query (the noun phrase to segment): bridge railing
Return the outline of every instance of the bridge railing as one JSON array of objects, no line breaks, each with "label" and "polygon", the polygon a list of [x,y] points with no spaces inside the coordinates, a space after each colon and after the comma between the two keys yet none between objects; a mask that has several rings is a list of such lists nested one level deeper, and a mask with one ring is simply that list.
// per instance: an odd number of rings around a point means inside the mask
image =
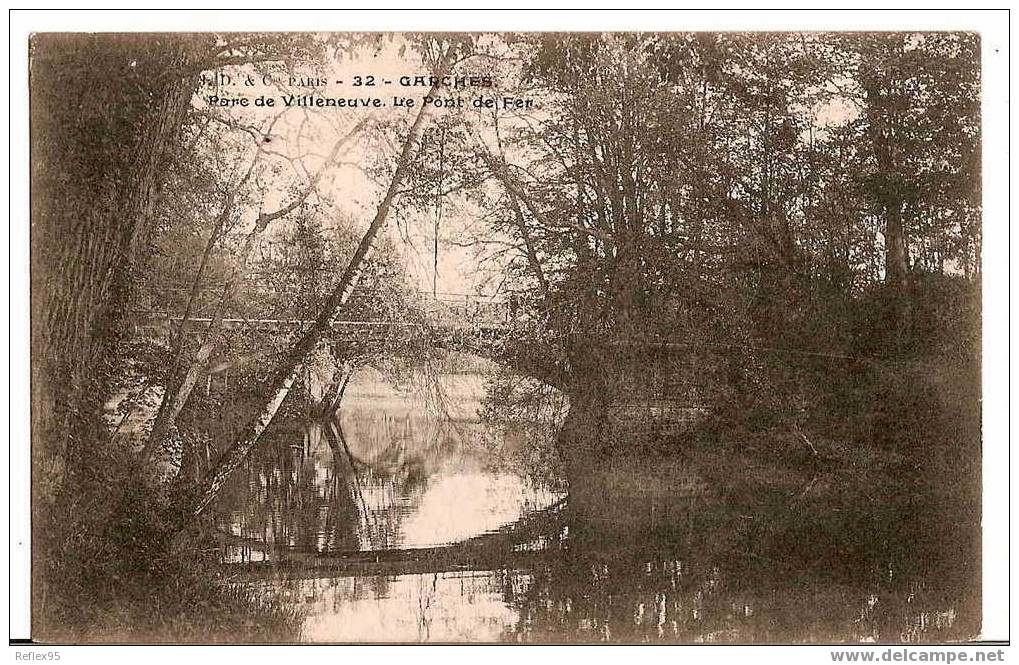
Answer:
[{"label": "bridge railing", "polygon": [[[390,293],[362,291],[353,293],[348,304],[338,319],[343,321],[388,324],[414,323],[447,328],[478,328],[505,327],[514,321],[516,313],[511,299],[495,296],[443,292],[417,291]],[[178,319],[182,317],[191,291],[190,287],[175,285],[161,285],[148,288],[139,296],[135,310],[140,316],[150,315],[157,318]],[[244,306],[239,312],[238,303],[230,303],[226,313],[227,318],[245,320],[279,320],[280,301],[287,298],[288,292],[275,289],[246,288],[242,293]],[[190,318],[207,319],[214,316],[223,293],[223,284],[209,284],[199,289],[192,304]],[[272,299],[263,307],[258,306],[258,299]],[[394,302],[402,302],[403,307],[393,307]],[[394,315],[393,309],[406,311]],[[292,295],[296,296],[301,292],[294,290]]]}]

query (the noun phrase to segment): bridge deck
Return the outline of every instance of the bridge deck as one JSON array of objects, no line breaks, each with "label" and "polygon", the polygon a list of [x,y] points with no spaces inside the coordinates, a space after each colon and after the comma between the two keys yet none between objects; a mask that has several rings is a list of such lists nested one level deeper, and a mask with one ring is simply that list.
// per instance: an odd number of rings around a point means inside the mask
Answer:
[{"label": "bridge deck", "polygon": [[[376,334],[392,334],[430,336],[466,335],[471,337],[490,338],[501,336],[512,326],[506,321],[439,321],[435,322],[411,321],[357,320],[339,319],[331,322],[330,326],[334,334],[344,337],[370,337]],[[224,318],[221,322],[222,329],[229,331],[240,330],[282,334],[290,334],[309,327],[315,322],[309,319],[266,319]],[[182,317],[158,312],[141,312],[135,323],[136,330],[159,334],[180,328]],[[209,317],[194,317],[188,319],[183,327],[184,334],[203,334],[213,320]]]}]

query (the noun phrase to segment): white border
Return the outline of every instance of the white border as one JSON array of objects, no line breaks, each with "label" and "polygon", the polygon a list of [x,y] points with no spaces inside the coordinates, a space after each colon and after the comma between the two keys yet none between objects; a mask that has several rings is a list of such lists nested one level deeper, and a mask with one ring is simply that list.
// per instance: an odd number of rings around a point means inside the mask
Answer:
[{"label": "white border", "polygon": [[[983,569],[984,639],[1009,638],[1009,499],[1009,366],[1008,362],[1009,248],[1008,216],[1009,172],[1009,16],[1001,12],[964,10],[863,10],[857,11],[781,10],[593,11],[589,10],[513,11],[402,9],[395,11],[363,10],[335,11],[273,11],[241,9],[211,11],[65,10],[59,11],[13,10],[10,16],[10,252],[10,393],[9,397],[11,502],[10,557],[13,585],[10,590],[12,637],[28,635],[27,601],[29,482],[28,172],[27,39],[32,31],[90,31],[405,30],[831,30],[978,30],[983,37],[984,309],[983,365],[984,369],[984,518]],[[699,658],[708,661],[767,656],[769,652],[782,661],[831,662],[827,647],[772,648],[730,648],[694,649]],[[140,646],[100,651],[74,647],[75,658],[91,653],[108,662],[129,662],[142,654]],[[425,652],[436,657],[471,658],[476,653],[468,649],[453,652],[440,648]],[[346,657],[378,657],[380,651],[349,647]],[[233,648],[230,657],[250,657],[252,648]],[[282,654],[276,648],[261,647],[258,653],[275,658]],[[487,650],[478,656],[501,659],[506,651]],[[674,658],[688,652],[674,648],[665,655]],[[542,3],[531,0],[519,6],[540,7]]]}]

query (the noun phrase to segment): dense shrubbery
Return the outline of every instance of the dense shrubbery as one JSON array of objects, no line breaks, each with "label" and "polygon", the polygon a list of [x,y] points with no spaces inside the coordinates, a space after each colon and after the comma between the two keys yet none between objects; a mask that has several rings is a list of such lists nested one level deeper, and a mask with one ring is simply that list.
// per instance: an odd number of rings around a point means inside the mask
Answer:
[{"label": "dense shrubbery", "polygon": [[910,296],[906,324],[895,325],[900,297],[879,286],[850,303],[848,311],[855,321],[854,334],[841,352],[822,356],[761,355],[761,361],[728,386],[718,386],[719,408],[687,437],[672,443],[676,449],[691,445],[748,454],[771,465],[798,471],[796,478],[837,469],[849,484],[899,484],[897,491],[918,491],[926,494],[950,496],[974,504],[978,501],[981,440],[980,417],[979,293],[961,278],[941,277],[934,279],[917,279]]},{"label": "dense shrubbery", "polygon": [[37,582],[36,597],[40,603],[33,634],[43,641],[78,642],[243,642],[290,641],[298,639],[299,620],[263,595],[258,597],[228,583],[219,566],[216,542],[197,529],[181,532],[180,497],[173,496],[173,488],[153,484],[133,456],[113,450],[85,476],[38,511]]}]

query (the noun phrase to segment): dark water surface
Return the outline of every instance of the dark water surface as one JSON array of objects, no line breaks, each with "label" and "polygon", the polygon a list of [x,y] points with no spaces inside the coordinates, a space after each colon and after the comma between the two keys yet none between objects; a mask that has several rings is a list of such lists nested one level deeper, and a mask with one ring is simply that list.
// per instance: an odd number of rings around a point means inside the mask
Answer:
[{"label": "dark water surface", "polygon": [[[400,392],[374,374],[354,378],[337,421],[300,426],[274,437],[232,482],[217,508],[224,558],[238,583],[273,592],[304,615],[302,640],[317,642],[727,642],[936,642],[966,639],[979,633],[979,597],[971,530],[954,525],[944,510],[908,499],[901,505],[849,514],[835,504],[820,523],[803,525],[787,506],[751,514],[699,492],[647,493],[656,480],[621,469],[608,487],[630,487],[621,496],[607,490],[601,511],[598,496],[579,515],[564,494],[544,487],[491,451],[493,445],[517,446],[486,429],[478,417],[481,377],[445,376],[447,401],[440,410],[418,391]],[[643,521],[619,517],[640,511]]]}]

